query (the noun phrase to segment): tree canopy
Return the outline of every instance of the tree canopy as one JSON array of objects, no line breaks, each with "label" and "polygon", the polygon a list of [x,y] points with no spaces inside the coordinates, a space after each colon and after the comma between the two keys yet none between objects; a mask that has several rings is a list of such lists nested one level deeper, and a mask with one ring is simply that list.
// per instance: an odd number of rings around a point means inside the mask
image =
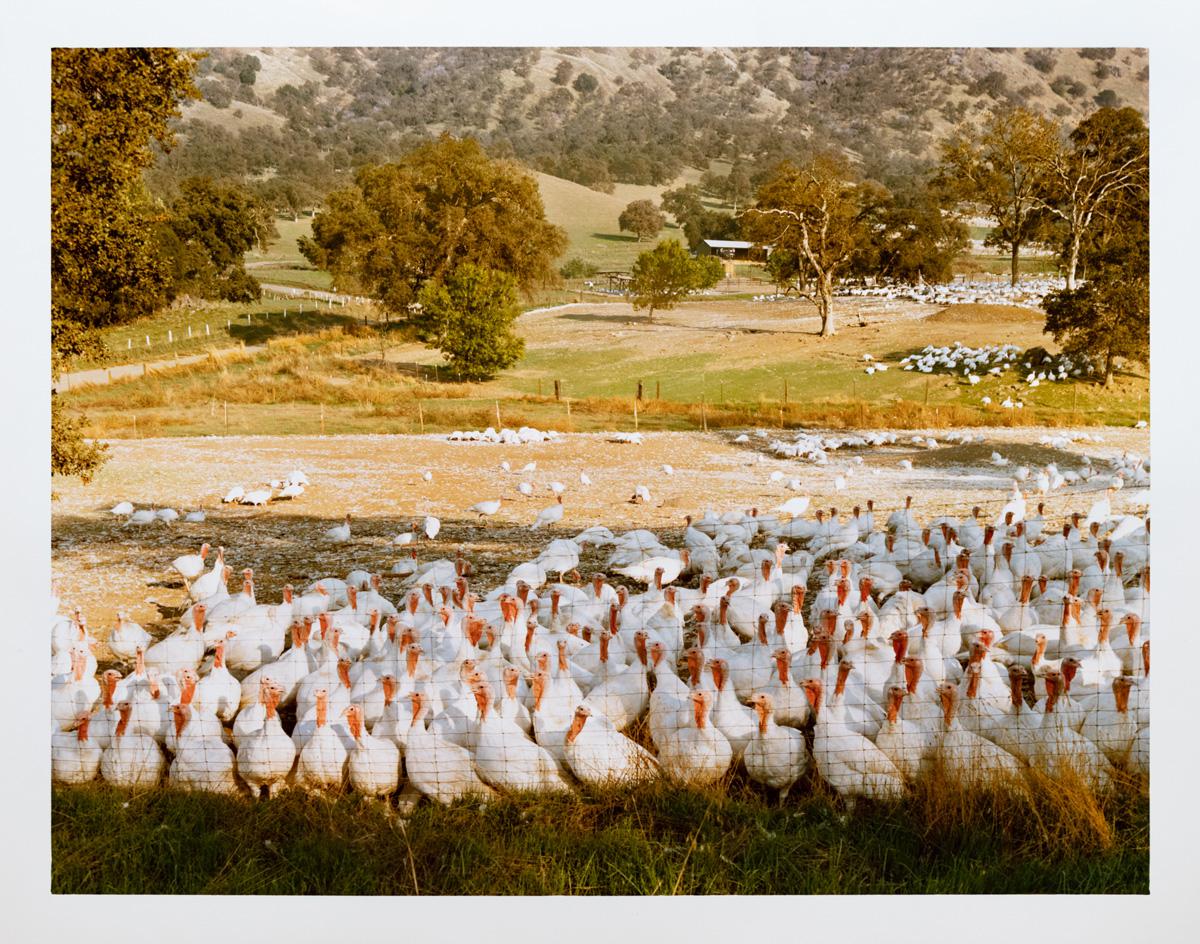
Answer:
[{"label": "tree canopy", "polygon": [[836,330],[833,306],[834,285],[849,272],[853,259],[871,244],[880,228],[879,214],[890,196],[881,186],[869,181],[855,182],[848,162],[839,155],[823,154],[800,166],[785,161],[758,191],[756,205],[742,215],[742,228],[754,240],[791,254],[799,267],[812,276],[813,290],[799,292],[813,301],[821,318],[821,336],[832,336]]},{"label": "tree canopy", "polygon": [[1045,329],[1069,353],[1085,353],[1104,362],[1103,381],[1106,386],[1111,382],[1117,357],[1148,363],[1150,331],[1149,286],[1149,189],[1147,185],[1126,191],[1109,204],[1096,225],[1090,227],[1081,247],[1080,257],[1089,279],[1080,286],[1047,295],[1043,303],[1047,316]]},{"label": "tree canopy", "polygon": [[387,309],[407,318],[424,341],[435,341],[438,332],[423,313],[408,312],[426,282],[442,280],[465,262],[511,275],[519,291],[528,292],[557,278],[552,264],[567,246],[564,230],[546,221],[537,182],[520,167],[507,161],[490,159],[476,140],[445,136],[411,151],[396,163],[364,166],[358,172],[353,186],[331,192],[313,222],[313,237],[299,240],[301,251],[310,262],[331,272],[335,283],[379,299]]},{"label": "tree canopy", "polygon": [[257,300],[261,294],[257,281],[245,271],[243,254],[257,245],[263,246],[277,233],[272,212],[265,204],[236,186],[218,183],[206,178],[192,178],[183,182],[180,193],[170,206],[170,215],[162,235],[162,251],[172,264],[174,292],[233,301]]},{"label": "tree canopy", "polygon": [[[160,252],[156,231],[164,216],[145,194],[140,175],[154,161],[154,143],[166,151],[174,142],[170,121],[180,115],[179,102],[199,95],[192,82],[196,56],[170,48],[61,49],[52,49],[51,126],[51,324],[52,370],[55,376],[70,358],[100,343],[88,330],[149,314],[164,301],[169,290],[169,273]],[[52,405],[51,472],[89,477],[102,460],[102,452],[82,438],[79,422],[68,419],[58,404]]]},{"label": "tree canopy", "polygon": [[618,221],[620,230],[632,232],[637,236],[638,241],[653,238],[663,227],[666,221],[662,212],[648,199],[631,201],[619,215]]},{"label": "tree canopy", "polygon": [[652,320],[655,309],[671,309],[691,292],[711,287],[719,281],[724,271],[719,259],[711,256],[692,259],[678,241],[667,240],[639,255],[633,266],[631,286],[632,302],[635,309],[648,308],[648,318]]},{"label": "tree canopy", "polygon": [[513,333],[511,327],[519,313],[516,303],[516,282],[511,275],[464,262],[443,279],[427,282],[421,291],[420,302],[431,331],[436,332],[435,344],[459,376],[471,380],[485,380],[518,362],[524,350],[524,341]]},{"label": "tree canopy", "polygon": [[940,183],[962,200],[979,204],[996,224],[986,239],[986,244],[1002,246],[1010,252],[1010,283],[1015,286],[1019,279],[1019,260],[1021,247],[1043,240],[1047,235],[1048,216],[1043,210],[1048,168],[1061,148],[1056,123],[1023,107],[1008,107],[995,112],[982,129],[964,127],[942,145],[942,168]]},{"label": "tree canopy", "polygon": [[1041,203],[1050,214],[1062,221],[1065,228],[1062,253],[1068,290],[1074,288],[1077,270],[1086,235],[1109,208],[1147,187],[1149,182],[1149,132],[1139,113],[1129,107],[1120,109],[1102,108],[1086,118],[1070,133],[1068,146],[1054,151],[1049,162]]}]

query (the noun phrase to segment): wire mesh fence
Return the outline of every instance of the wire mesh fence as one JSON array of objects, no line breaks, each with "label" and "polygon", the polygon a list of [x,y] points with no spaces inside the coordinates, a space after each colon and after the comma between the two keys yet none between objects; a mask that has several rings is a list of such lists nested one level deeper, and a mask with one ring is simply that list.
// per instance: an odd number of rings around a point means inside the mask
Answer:
[{"label": "wire mesh fence", "polygon": [[[900,799],[932,778],[969,787],[1019,784],[1035,776],[1069,780],[1097,793],[1149,774],[1150,630],[1149,516],[1114,515],[1104,501],[1054,522],[1009,499],[989,512],[981,501],[967,514],[921,521],[910,507],[796,516],[735,512],[691,517],[675,548],[644,528],[619,535],[602,526],[534,545],[503,581],[480,587],[465,555],[397,569],[398,588],[384,595],[382,575],[356,569],[343,578],[318,575],[300,592],[287,585],[279,603],[257,603],[253,570],[239,572],[208,545],[173,562],[190,596],[174,630],[157,638],[122,615],[101,641],[78,610],[52,618],[51,773],[58,782],[170,787],[269,797],[282,790],[351,791],[406,803],[491,797],[498,791],[565,791],[657,781],[703,786],[748,780],[778,802],[819,782],[846,798]],[[585,579],[578,571],[583,547],[604,549],[605,565]]]}]

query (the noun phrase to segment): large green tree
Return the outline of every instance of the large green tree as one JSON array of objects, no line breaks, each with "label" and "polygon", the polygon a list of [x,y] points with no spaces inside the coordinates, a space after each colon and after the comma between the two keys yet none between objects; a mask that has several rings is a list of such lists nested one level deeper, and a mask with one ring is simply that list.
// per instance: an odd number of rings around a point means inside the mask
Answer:
[{"label": "large green tree", "polygon": [[[53,49],[51,55],[51,336],[53,377],[76,355],[99,346],[92,329],[149,314],[166,299],[170,276],[158,250],[157,228],[165,216],[144,193],[140,175],[154,161],[154,142],[165,151],[174,143],[169,121],[180,115],[179,102],[199,95],[192,82],[197,56],[167,48]],[[60,405],[52,406],[51,471],[89,477],[102,459],[102,452],[82,438],[79,422],[69,421]]]},{"label": "large green tree", "polygon": [[1049,168],[1057,159],[1061,147],[1058,127],[1054,122],[1023,107],[1011,107],[996,111],[982,128],[963,127],[942,145],[940,184],[963,201],[979,205],[995,224],[986,240],[986,244],[1004,247],[1010,253],[1010,280],[1014,287],[1019,279],[1019,260],[1022,247],[1043,240],[1048,234],[1048,219],[1043,198],[1046,190]]},{"label": "large green tree", "polygon": [[299,240],[301,251],[316,266],[330,270],[335,284],[378,298],[387,309],[406,318],[426,343],[438,338],[437,327],[423,311],[409,311],[426,282],[442,280],[465,262],[509,274],[523,293],[556,280],[553,263],[566,247],[565,231],[547,221],[536,180],[516,164],[489,158],[477,141],[444,136],[409,153],[393,164],[363,166],[358,172],[353,186],[331,192],[313,223],[313,237]]},{"label": "large green tree", "polygon": [[619,227],[622,232],[629,231],[635,234],[639,242],[652,238],[665,226],[665,218],[652,201],[645,199],[633,201],[626,206],[619,216],[618,221]]},{"label": "large green tree", "polygon": [[799,293],[813,301],[821,318],[821,336],[832,336],[836,330],[833,302],[835,284],[849,272],[853,259],[873,241],[880,227],[879,214],[890,198],[886,190],[872,181],[856,181],[847,161],[839,155],[822,154],[800,166],[785,161],[758,191],[757,204],[742,215],[742,230],[753,240],[790,254],[801,269],[811,277],[811,290],[799,289]]},{"label": "large green tree", "polygon": [[631,283],[632,303],[635,309],[648,308],[648,320],[653,320],[653,311],[671,309],[681,300],[694,291],[712,287],[721,279],[724,270],[719,260],[711,256],[692,259],[678,241],[668,240],[639,255],[633,266]]},{"label": "large green tree", "polygon": [[1150,332],[1149,283],[1150,270],[1149,235],[1149,188],[1147,184],[1107,203],[1104,212],[1086,234],[1080,254],[1081,262],[1088,274],[1088,280],[1081,285],[1048,295],[1042,304],[1047,314],[1045,329],[1067,352],[1086,354],[1103,362],[1103,384],[1111,383],[1117,357],[1148,364]]},{"label": "large green tree", "polygon": [[257,300],[261,295],[258,282],[244,270],[244,254],[256,246],[264,247],[277,232],[272,211],[265,203],[236,186],[212,181],[207,178],[190,178],[181,184],[180,193],[170,206],[170,216],[163,229],[162,240],[163,251],[172,266],[174,292],[232,301]]},{"label": "large green tree", "polygon": [[1062,252],[1067,290],[1075,288],[1077,271],[1087,234],[1111,206],[1147,187],[1149,180],[1149,132],[1137,109],[1102,108],[1083,120],[1071,133],[1068,146],[1054,151],[1048,164],[1042,203],[1049,213],[1061,220],[1066,229]]},{"label": "large green tree", "polygon": [[512,332],[512,324],[520,313],[516,304],[516,281],[511,275],[464,262],[443,279],[427,282],[420,293],[420,302],[431,329],[436,331],[435,343],[460,377],[471,380],[485,380],[518,362],[524,350],[524,340]]}]

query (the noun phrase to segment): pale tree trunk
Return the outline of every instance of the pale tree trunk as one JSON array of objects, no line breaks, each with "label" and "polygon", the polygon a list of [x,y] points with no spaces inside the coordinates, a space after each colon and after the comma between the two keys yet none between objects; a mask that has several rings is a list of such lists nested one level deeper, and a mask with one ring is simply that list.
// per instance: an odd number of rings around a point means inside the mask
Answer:
[{"label": "pale tree trunk", "polygon": [[1073,291],[1075,287],[1077,267],[1081,248],[1081,233],[1077,232],[1072,235],[1068,255],[1068,264],[1065,278],[1067,291]]},{"label": "pale tree trunk", "polygon": [[822,322],[820,337],[832,337],[836,332],[833,309],[833,286],[831,277],[825,276],[820,278],[818,292],[818,309]]},{"label": "pale tree trunk", "polygon": [[1114,370],[1114,356],[1111,346],[1107,352],[1106,359],[1105,373],[1104,378],[1103,385],[1106,389],[1110,386]]}]

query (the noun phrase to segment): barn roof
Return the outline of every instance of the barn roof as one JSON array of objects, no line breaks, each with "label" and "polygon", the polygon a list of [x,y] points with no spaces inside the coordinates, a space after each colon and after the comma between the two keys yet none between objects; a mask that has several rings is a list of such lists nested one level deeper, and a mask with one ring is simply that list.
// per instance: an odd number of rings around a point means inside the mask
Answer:
[{"label": "barn roof", "polygon": [[731,240],[705,239],[703,242],[711,248],[746,249],[754,248],[754,242]]}]

